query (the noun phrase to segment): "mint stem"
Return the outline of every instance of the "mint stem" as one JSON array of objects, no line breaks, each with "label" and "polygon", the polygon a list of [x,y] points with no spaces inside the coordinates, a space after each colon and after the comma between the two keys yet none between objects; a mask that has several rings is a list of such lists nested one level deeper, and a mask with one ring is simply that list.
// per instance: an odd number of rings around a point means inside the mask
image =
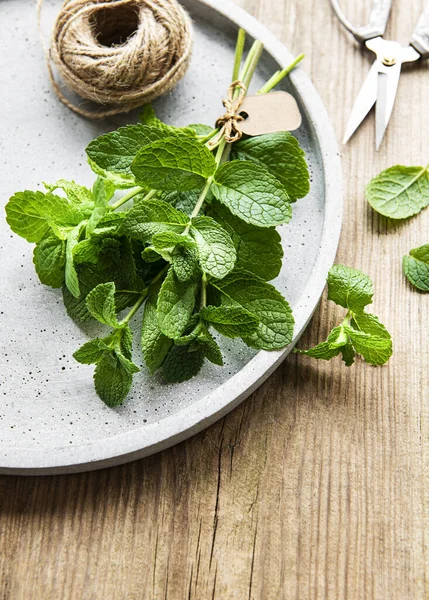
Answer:
[{"label": "mint stem", "polygon": [[206,291],[207,278],[206,273],[203,273],[202,278],[201,297],[201,304],[200,309],[204,308],[206,306],[207,300],[207,289]]},{"label": "mint stem", "polygon": [[[207,179],[204,187],[193,210],[191,215],[191,219],[197,217],[202,207],[214,178],[213,175]],[[226,144],[225,138],[222,138],[217,149],[215,160],[217,166],[220,164]],[[183,235],[188,235],[191,225],[190,221],[183,232]]]},{"label": "mint stem", "polygon": [[141,294],[141,295],[137,301],[126,316],[120,323],[122,325],[126,325],[131,319],[138,310],[146,298],[148,290],[146,288]]},{"label": "mint stem", "polygon": [[232,81],[236,81],[239,76],[240,67],[242,59],[244,47],[245,42],[246,34],[244,30],[240,28],[238,32],[235,52],[234,65],[232,75]]},{"label": "mint stem", "polygon": [[[133,188],[129,191],[129,192],[125,194],[115,203],[109,206],[113,210],[115,210],[127,202],[139,193],[143,192],[144,191],[142,187],[138,186]],[[148,198],[152,197],[156,192],[155,190],[151,190],[145,197],[145,199]]]},{"label": "mint stem", "polygon": [[284,69],[273,74],[273,75],[264,85],[257,93],[258,95],[267,93],[269,92],[282,81],[282,79],[288,75],[298,64],[304,58],[304,54],[299,54],[289,66]]},{"label": "mint stem", "polygon": [[261,56],[263,49],[263,45],[260,41],[256,41],[253,45],[251,51],[251,58],[248,65],[246,69],[243,73],[243,75],[241,79],[242,83],[246,86],[246,90],[249,86],[251,81],[257,65]]}]

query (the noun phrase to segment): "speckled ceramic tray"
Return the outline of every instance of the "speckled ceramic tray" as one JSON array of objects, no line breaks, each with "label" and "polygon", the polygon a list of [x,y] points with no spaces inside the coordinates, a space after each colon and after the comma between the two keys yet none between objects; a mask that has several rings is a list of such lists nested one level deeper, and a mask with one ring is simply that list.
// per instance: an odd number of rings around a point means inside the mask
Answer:
[{"label": "speckled ceramic tray", "polygon": [[[88,338],[88,332],[77,327],[65,314],[60,292],[40,285],[33,269],[30,245],[10,232],[2,214],[0,225],[1,296],[0,301],[0,472],[12,474],[37,474],[73,472],[112,466],[157,452],[200,431],[230,411],[262,383],[291,350],[307,324],[319,300],[328,271],[334,260],[340,232],[342,207],[341,168],[334,135],[323,104],[304,71],[297,69],[285,86],[296,96],[305,120],[297,134],[306,151],[312,174],[312,193],[295,205],[292,223],[282,228],[285,254],[284,267],[276,283],[292,305],[296,321],[296,334],[293,344],[281,352],[256,352],[235,341],[222,344],[227,363],[223,369],[207,363],[198,377],[181,385],[167,385],[158,377],[149,377],[144,367],[135,378],[133,389],[124,406],[114,410],[104,406],[93,391],[92,368],[78,365],[70,355]],[[50,87],[39,41],[33,0],[2,0],[0,4],[0,33],[3,47],[0,62],[2,89],[0,120],[2,204],[17,190],[36,188],[43,181],[55,181],[61,177],[89,184],[93,176],[86,164],[84,148],[92,138],[123,123],[136,121],[136,115],[94,123],[74,115],[57,100]],[[231,3],[223,0],[184,0],[195,22],[195,51],[190,70],[175,90],[155,105],[162,119],[180,125],[192,122],[213,123],[222,108],[220,102],[228,86],[238,25],[263,42],[266,48],[254,80],[255,90],[275,70],[288,64],[293,57],[262,25]],[[59,1],[53,0],[45,4],[46,28],[58,9]]]}]

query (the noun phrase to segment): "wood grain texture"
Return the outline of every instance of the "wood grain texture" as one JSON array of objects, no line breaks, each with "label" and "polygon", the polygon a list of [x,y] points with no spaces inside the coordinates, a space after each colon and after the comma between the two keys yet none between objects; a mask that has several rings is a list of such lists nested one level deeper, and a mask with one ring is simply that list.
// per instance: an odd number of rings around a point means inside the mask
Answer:
[{"label": "wood grain texture", "polygon": [[[170,450],[129,465],[93,473],[58,477],[29,478],[1,477],[0,482],[0,599],[5,600],[215,599],[356,600],[411,600],[429,598],[429,343],[429,297],[412,290],[401,275],[401,258],[409,249],[429,241],[429,210],[403,224],[392,225],[371,211],[364,199],[364,186],[378,171],[395,163],[426,164],[429,159],[429,64],[405,68],[387,137],[377,155],[374,150],[374,123],[372,115],[349,145],[342,150],[346,194],[344,227],[337,261],[364,270],[374,279],[376,292],[374,311],[394,334],[395,354],[387,367],[377,369],[360,362],[348,370],[337,361],[319,363],[305,357],[291,356],[255,394],[215,426]],[[349,110],[372,60],[355,45],[334,19],[327,0],[241,0],[239,4],[260,19],[295,52],[306,52],[305,65],[326,104],[339,136],[343,133]],[[423,0],[396,1],[387,36],[406,42],[422,8]],[[301,343],[304,348],[324,338],[341,313],[324,299]],[[342,1],[353,23],[365,22],[369,2]]]}]

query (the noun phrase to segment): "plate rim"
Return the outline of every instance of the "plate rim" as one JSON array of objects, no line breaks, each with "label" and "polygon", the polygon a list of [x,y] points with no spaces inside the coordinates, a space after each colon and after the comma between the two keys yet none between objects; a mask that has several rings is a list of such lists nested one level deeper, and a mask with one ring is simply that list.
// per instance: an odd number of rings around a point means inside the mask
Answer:
[{"label": "plate rim", "polygon": [[[315,132],[321,158],[324,177],[325,213],[319,250],[307,284],[300,296],[306,299],[295,312],[295,319],[300,325],[291,344],[283,350],[274,352],[260,351],[237,373],[204,397],[178,412],[161,420],[115,436],[73,446],[61,446],[48,449],[18,448],[11,456],[1,459],[0,474],[21,475],[33,475],[62,474],[89,471],[123,464],[164,450],[192,436],[214,423],[236,407],[266,380],[291,351],[299,339],[316,309],[325,286],[327,274],[335,259],[341,233],[343,204],[342,171],[336,138],[331,122],[324,105],[309,76],[298,67],[289,76],[300,97],[305,99],[305,110],[309,121]],[[242,27],[251,37],[260,39],[268,53],[283,67],[288,65],[293,58],[286,46],[255,18],[229,0],[191,0],[218,12],[237,26]]]}]

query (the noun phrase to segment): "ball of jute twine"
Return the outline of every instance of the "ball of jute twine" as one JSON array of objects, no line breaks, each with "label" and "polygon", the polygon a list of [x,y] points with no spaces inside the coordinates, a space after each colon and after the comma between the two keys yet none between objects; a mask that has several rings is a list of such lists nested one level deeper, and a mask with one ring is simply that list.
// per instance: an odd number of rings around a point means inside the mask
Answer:
[{"label": "ball of jute twine", "polygon": [[[78,114],[93,118],[101,118],[129,111],[153,100],[169,91],[183,76],[189,64],[192,47],[192,24],[189,16],[176,0],[66,0],[61,9],[54,26],[48,58],[48,67],[51,80],[57,95],[64,104]],[[51,61],[55,64],[60,76],[67,86],[82,97],[102,105],[104,109],[94,112],[75,105],[66,98],[54,77]],[[39,0],[39,17],[41,4],[44,0]]]}]

